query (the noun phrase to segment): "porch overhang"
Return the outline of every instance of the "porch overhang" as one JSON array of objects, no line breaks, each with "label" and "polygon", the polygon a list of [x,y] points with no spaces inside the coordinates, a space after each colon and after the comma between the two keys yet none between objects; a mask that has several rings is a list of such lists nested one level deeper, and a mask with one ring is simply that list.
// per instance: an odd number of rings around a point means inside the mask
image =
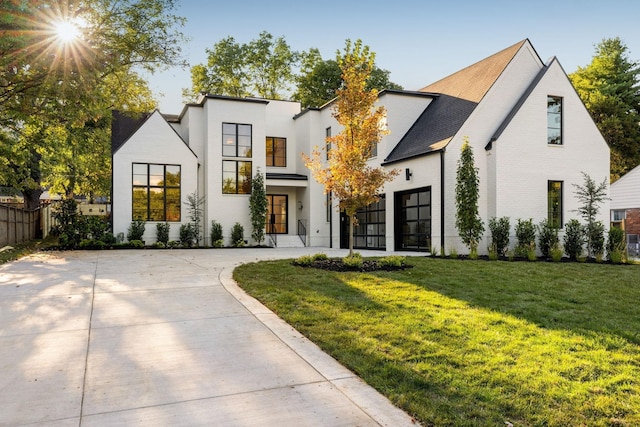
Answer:
[{"label": "porch overhang", "polygon": [[274,173],[266,172],[266,186],[294,187],[301,187],[305,188],[308,187],[308,178],[306,175],[285,173]]}]

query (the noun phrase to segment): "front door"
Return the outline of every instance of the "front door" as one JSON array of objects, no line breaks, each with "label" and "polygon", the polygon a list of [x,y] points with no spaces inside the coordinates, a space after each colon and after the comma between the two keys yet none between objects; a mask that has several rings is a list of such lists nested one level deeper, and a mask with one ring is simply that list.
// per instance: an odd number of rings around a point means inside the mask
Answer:
[{"label": "front door", "polygon": [[288,220],[287,216],[288,208],[288,195],[267,195],[268,202],[267,217],[267,230],[268,234],[288,234]]}]

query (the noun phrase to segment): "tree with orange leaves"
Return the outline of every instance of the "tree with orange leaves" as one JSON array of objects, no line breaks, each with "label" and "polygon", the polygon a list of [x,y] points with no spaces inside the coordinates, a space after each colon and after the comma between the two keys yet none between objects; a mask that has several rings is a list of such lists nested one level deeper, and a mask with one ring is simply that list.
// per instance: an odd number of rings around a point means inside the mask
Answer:
[{"label": "tree with orange leaves", "polygon": [[374,65],[375,54],[358,39],[353,45],[348,39],[343,55],[338,54],[337,60],[342,74],[342,86],[336,91],[337,97],[333,105],[332,115],[342,127],[342,131],[337,135],[327,138],[327,147],[331,148],[323,155],[327,148],[320,149],[316,147],[310,156],[303,154],[303,159],[317,181],[324,186],[325,193],[329,193],[338,201],[339,207],[349,217],[349,255],[353,255],[353,233],[357,210],[379,200],[379,191],[385,182],[392,180],[400,172],[396,170],[386,171],[382,168],[369,165],[368,161],[376,144],[389,132],[385,125],[386,110],[382,106],[374,107],[379,94],[376,89],[367,90],[366,85]]}]

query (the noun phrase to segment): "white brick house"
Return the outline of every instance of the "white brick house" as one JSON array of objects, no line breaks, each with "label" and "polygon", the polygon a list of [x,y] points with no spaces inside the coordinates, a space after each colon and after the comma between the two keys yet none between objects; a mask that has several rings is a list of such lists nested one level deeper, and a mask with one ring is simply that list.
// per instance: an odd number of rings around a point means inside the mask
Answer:
[{"label": "white brick house", "polygon": [[[528,40],[524,40],[418,91],[382,91],[377,102],[385,106],[390,134],[384,137],[370,163],[387,168],[399,168],[403,172],[381,191],[382,200],[361,213],[355,235],[355,246],[360,249],[439,251],[454,249],[465,254],[455,227],[455,185],[456,165],[464,137],[470,139],[480,176],[480,213],[486,225],[491,217],[530,218],[536,223],[547,217],[562,225],[577,215],[572,184],[582,184],[582,171],[599,181],[609,176],[609,149],[556,58],[544,64]],[[245,225],[245,237],[250,236],[248,180],[258,169],[266,175],[266,188],[270,204],[268,232],[292,236],[301,234],[306,246],[340,247],[345,245],[346,224],[335,206],[327,209],[327,197],[303,164],[300,154],[325,145],[325,136],[340,132],[329,105],[302,111],[296,102],[203,95],[196,103],[186,105],[179,117],[162,115],[157,111],[137,120],[116,116],[113,135],[113,232],[124,232],[137,214],[149,220],[144,240],[155,241],[155,222],[169,220],[172,239],[177,239],[179,224],[188,222],[187,207],[168,196],[178,193],[182,203],[193,190],[206,197],[204,225],[215,219],[222,224],[227,238],[235,221]],[[160,177],[159,172],[180,172],[178,181],[173,175]],[[488,229],[479,249],[485,251],[489,234]],[[607,222],[607,205],[600,220]],[[206,229],[205,244],[210,245]]]}]

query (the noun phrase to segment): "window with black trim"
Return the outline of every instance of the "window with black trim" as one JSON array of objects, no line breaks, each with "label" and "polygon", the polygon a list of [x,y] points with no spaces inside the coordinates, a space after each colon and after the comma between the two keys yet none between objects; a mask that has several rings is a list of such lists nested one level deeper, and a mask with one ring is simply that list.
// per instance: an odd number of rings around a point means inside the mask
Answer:
[{"label": "window with black trim", "polygon": [[252,165],[252,161],[223,160],[223,188],[222,190],[223,194],[251,194]]},{"label": "window with black trim", "polygon": [[563,228],[563,213],[562,215],[563,207],[563,181],[554,181],[548,180],[548,222],[554,227],[558,229]]},{"label": "window with black trim", "polygon": [[266,139],[266,166],[279,167],[286,167],[286,138],[268,137]]},{"label": "window with black trim", "polygon": [[181,196],[180,192],[181,178],[181,165],[176,165],[132,163],[132,220],[177,222],[181,220]]},{"label": "window with black trim", "polygon": [[222,123],[222,130],[223,146],[222,155],[228,157],[252,157],[252,126],[247,124]]},{"label": "window with black trim", "polygon": [[326,151],[326,158],[328,161],[329,157],[329,153],[331,149],[331,144],[329,140],[327,139],[330,138],[332,136],[332,132],[331,127],[327,127],[325,130],[325,141],[326,147],[325,145]]},{"label": "window with black trim", "polygon": [[553,145],[563,145],[562,134],[562,104],[563,98],[555,96],[548,96],[547,101],[547,124],[548,122],[547,131],[548,129],[547,136],[548,144]]}]

